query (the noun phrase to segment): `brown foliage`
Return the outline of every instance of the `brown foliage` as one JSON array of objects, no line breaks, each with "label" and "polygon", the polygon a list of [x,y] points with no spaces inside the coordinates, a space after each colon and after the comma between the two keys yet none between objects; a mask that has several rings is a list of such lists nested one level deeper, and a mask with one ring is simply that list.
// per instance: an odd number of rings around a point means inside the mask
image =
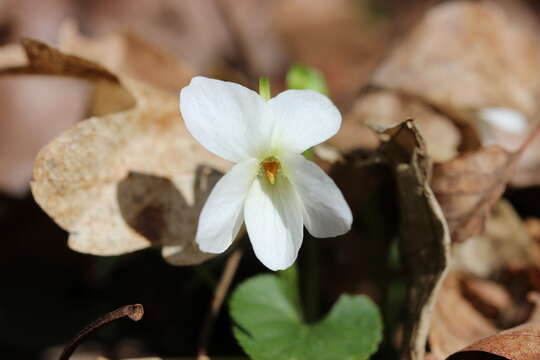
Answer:
[{"label": "brown foliage", "polygon": [[3,74],[33,73],[85,77],[96,81],[95,107],[91,111],[101,114],[80,123],[54,140],[40,152],[35,164],[32,191],[37,202],[58,224],[70,232],[69,245],[73,250],[100,255],[116,255],[156,245],[163,246],[163,254],[169,262],[176,264],[191,264],[201,262],[212,255],[201,253],[193,240],[200,209],[212,187],[229,164],[206,152],[188,133],[179,115],[176,96],[147,86],[123,75],[115,75],[95,63],[59,52],[39,42],[25,41],[23,45],[29,61],[26,65],[2,70]]},{"label": "brown foliage", "polygon": [[538,306],[540,302],[540,296],[536,293],[532,293],[529,297],[531,301],[535,303],[537,309],[528,322],[524,324],[508,330],[503,331],[498,334],[487,337],[480,340],[460,351],[448,357],[447,360],[474,359],[493,359],[528,360],[534,360],[540,358],[540,318],[538,312]]},{"label": "brown foliage", "polygon": [[425,350],[432,310],[448,266],[450,241],[447,225],[439,205],[429,185],[431,170],[431,159],[427,156],[425,143],[412,121],[408,121],[389,129],[382,134],[384,141],[375,157],[388,164],[394,174],[399,206],[400,222],[399,228],[400,242],[400,253],[405,272],[409,275],[407,307],[401,354],[403,359],[423,359]]},{"label": "brown foliage", "polygon": [[517,152],[512,153],[498,146],[484,147],[472,152],[467,152],[447,162],[435,165],[433,176],[432,187],[440,203],[448,223],[453,241],[460,242],[483,232],[486,219],[492,207],[501,197],[521,155],[540,130],[537,127]]}]

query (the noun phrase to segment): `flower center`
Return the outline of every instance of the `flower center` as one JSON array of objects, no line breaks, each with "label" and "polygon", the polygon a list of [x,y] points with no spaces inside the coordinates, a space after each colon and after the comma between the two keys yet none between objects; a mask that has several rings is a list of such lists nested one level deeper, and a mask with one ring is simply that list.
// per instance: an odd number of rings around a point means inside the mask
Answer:
[{"label": "flower center", "polygon": [[261,164],[262,169],[264,174],[268,180],[271,184],[275,184],[278,173],[280,169],[280,162],[276,159],[272,157],[263,161]]}]

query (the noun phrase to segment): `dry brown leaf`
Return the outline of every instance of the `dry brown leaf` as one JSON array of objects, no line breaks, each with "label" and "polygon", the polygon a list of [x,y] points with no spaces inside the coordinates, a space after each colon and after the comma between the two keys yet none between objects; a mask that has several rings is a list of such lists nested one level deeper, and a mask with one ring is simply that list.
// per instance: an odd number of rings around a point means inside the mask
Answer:
[{"label": "dry brown leaf", "polygon": [[536,218],[529,218],[525,220],[525,224],[527,231],[530,236],[536,243],[540,243],[540,219]]},{"label": "dry brown leaf", "polygon": [[461,289],[464,297],[484,316],[489,319],[495,320],[504,315],[502,313],[512,308],[513,304],[512,298],[506,289],[501,285],[493,281],[475,278],[463,277],[461,284]]},{"label": "dry brown leaf", "polygon": [[530,26],[514,19],[498,5],[487,2],[456,1],[442,4],[431,9],[408,37],[377,70],[372,79],[373,84],[389,89],[412,94],[456,117],[456,119],[466,119],[480,109],[492,107],[512,108],[528,116],[534,115],[537,110],[536,95],[540,82],[540,48],[536,33],[531,30]]},{"label": "dry brown leaf", "polygon": [[30,61],[27,66],[2,70],[0,73],[34,73],[83,77],[99,80],[98,92],[118,91],[120,84],[132,95],[132,107],[124,111],[87,119],[59,136],[43,149],[36,159],[32,192],[37,202],[59,225],[70,232],[69,246],[76,251],[99,255],[116,255],[155,245],[163,246],[163,255],[172,264],[196,264],[212,255],[200,252],[193,241],[200,209],[212,187],[229,164],[206,151],[188,133],[179,114],[176,96],[146,86],[127,77],[114,75],[100,66],[77,57],[63,54],[41,43],[28,40],[23,43]]},{"label": "dry brown leaf", "polygon": [[234,0],[218,0],[214,2],[220,10],[235,45],[236,62],[244,62],[245,71],[255,77],[266,76],[273,78],[282,76],[286,69],[289,60],[282,42],[273,24],[275,8],[277,1],[271,2],[260,0],[256,0],[239,2]]},{"label": "dry brown leaf", "polygon": [[186,60],[199,71],[206,73],[221,59],[232,52],[231,39],[226,26],[214,0],[183,1],[167,0],[138,0],[135,7],[131,0],[94,0],[83,4],[79,7],[81,23],[84,29],[93,36],[100,36],[116,33],[120,31],[127,31],[161,48],[166,49]]},{"label": "dry brown leaf", "polygon": [[319,259],[321,267],[325,269],[321,274],[322,278],[321,285],[325,293],[330,295],[331,300],[337,300],[343,292],[355,294],[365,294],[378,303],[382,302],[391,275],[389,269],[381,264],[387,263],[390,244],[396,237],[398,226],[398,219],[396,198],[394,188],[393,173],[387,164],[381,163],[373,164],[367,161],[367,154],[356,153],[346,155],[344,160],[333,164],[330,171],[331,176],[341,190],[352,211],[354,220],[351,231],[346,234],[335,239],[331,242],[323,242],[319,243],[321,253],[325,255]]},{"label": "dry brown leaf", "polygon": [[445,280],[439,293],[434,309],[429,332],[429,341],[432,359],[441,360],[450,354],[479,339],[497,333],[497,328],[471,305],[464,297],[460,290],[460,274],[455,272],[450,272]]},{"label": "dry brown leaf", "polygon": [[[34,76],[11,76],[0,79],[0,190],[15,196],[27,194],[31,177],[34,159],[41,147],[45,146],[54,137],[84,117],[91,91],[91,87],[83,81],[75,79]],[[4,55],[0,49],[0,58]]]},{"label": "dry brown leaf", "polygon": [[[433,357],[440,360],[482,338],[496,333],[494,323],[503,328],[509,324],[515,324],[517,320],[522,321],[527,307],[516,294],[489,279],[509,269],[525,269],[523,275],[527,276],[527,269],[537,268],[540,263],[540,251],[528,234],[526,225],[508,202],[500,199],[490,212],[483,234],[471,237],[468,241],[454,245],[453,261],[454,277],[453,289],[449,289],[447,283],[439,296],[430,332],[430,345]],[[515,278],[509,282],[516,288]]]},{"label": "dry brown leaf", "polygon": [[[511,179],[511,185],[515,187],[523,187],[540,185],[540,138],[536,138],[524,152],[516,167],[516,170]],[[524,136],[520,136],[520,140],[522,140]]]},{"label": "dry brown leaf", "polygon": [[539,310],[540,300],[540,295],[532,292],[528,299],[535,303],[536,308],[530,319],[527,323],[491,336],[482,339],[462,350],[449,356],[446,360],[473,359],[486,359],[537,360],[540,356],[540,314]]},{"label": "dry brown leaf", "polygon": [[508,268],[525,268],[529,266],[540,266],[540,251],[529,234],[525,225],[510,203],[504,200],[500,200],[495,204],[488,217],[483,234],[471,237],[465,242],[455,245],[453,249],[453,262],[456,268],[462,272],[486,279]]},{"label": "dry brown leaf", "polygon": [[[435,107],[456,121],[467,124],[476,130],[468,134],[476,142],[498,144],[509,150],[514,150],[528,134],[513,134],[499,129],[483,120],[479,115],[480,111],[487,108],[505,108],[520,112],[528,123],[529,131],[537,122],[538,105],[536,100],[540,87],[540,43],[536,35],[540,26],[525,3],[521,1],[474,2],[466,1],[454,1],[436,6],[426,13],[423,19],[384,63],[377,69],[372,79],[373,85],[412,95]],[[540,184],[540,139],[533,143],[520,160],[512,177],[512,185],[525,186]]]},{"label": "dry brown leaf", "polygon": [[492,146],[479,149],[478,151],[466,153],[446,163],[435,165],[432,187],[444,211],[451,233],[452,241],[461,242],[473,236],[483,232],[485,222],[489,214],[492,205],[496,203],[504,191],[513,164],[516,158],[510,153],[498,146]]},{"label": "dry brown leaf", "polygon": [[[403,337],[401,359],[423,359],[425,350],[432,308],[447,268],[450,242],[447,226],[441,210],[429,185],[432,166],[424,141],[411,119],[379,134],[381,145],[371,158],[362,157],[360,152],[348,155],[344,164],[335,164],[332,173],[347,199],[355,212],[355,223],[349,236],[370,240],[362,253],[370,259],[363,262],[354,261],[347,252],[353,253],[354,244],[340,246],[338,250],[327,249],[328,255],[337,257],[331,267],[341,268],[347,274],[361,273],[365,275],[350,278],[328,273],[332,284],[331,291],[342,290],[367,293],[380,299],[380,292],[372,279],[388,281],[387,269],[380,265],[388,255],[388,245],[398,231],[401,260],[404,266],[403,273],[408,275],[408,302]],[[360,187],[358,181],[359,177],[363,179]]]},{"label": "dry brown leaf", "polygon": [[387,128],[400,123],[405,119],[412,118],[426,143],[428,155],[436,162],[446,161],[454,157],[457,153],[457,149],[460,143],[461,137],[459,130],[451,121],[443,115],[436,112],[420,100],[387,90],[372,89],[365,92],[356,100],[351,111],[345,117],[340,131],[328,142],[343,152],[348,152],[356,148],[373,149],[379,144],[375,134],[367,127],[376,128]]},{"label": "dry brown leaf", "polygon": [[475,151],[463,153],[458,157],[444,163],[436,164],[433,173],[433,179],[431,185],[444,212],[451,233],[452,241],[461,242],[472,236],[483,233],[485,222],[493,205],[498,201],[505,189],[508,182],[523,151],[537,135],[540,130],[538,126],[516,152],[512,153],[498,146],[483,147]]},{"label": "dry brown leaf", "polygon": [[0,47],[0,68],[5,68],[23,65],[26,61],[26,57],[25,53],[21,47],[17,44],[11,44]]},{"label": "dry brown leaf", "polygon": [[88,38],[79,33],[75,23],[68,21],[61,26],[59,37],[60,47],[63,52],[92,60],[116,73],[136,79],[158,88],[177,93],[182,85],[188,82],[196,73],[182,60],[150,44],[135,35],[127,33],[113,34],[94,39]]},{"label": "dry brown leaf", "polygon": [[288,60],[279,37],[272,25],[275,3],[262,0],[256,0],[241,2],[222,0],[177,1],[173,0],[156,1],[152,0],[139,0],[135,7],[130,0],[117,0],[113,2],[106,0],[95,0],[84,7],[83,26],[94,34],[108,34],[126,30],[159,46],[165,48],[187,60],[199,72],[206,73],[213,72],[216,65],[220,65],[225,61],[239,65],[254,76],[280,76],[285,69]]},{"label": "dry brown leaf", "polygon": [[[2,77],[0,84],[0,191],[17,196],[27,194],[31,177],[33,162],[38,151],[54,137],[84,117],[91,88],[83,81],[75,79],[30,76]],[[34,36],[44,40],[53,41],[56,37],[59,20],[68,15],[74,6],[70,1],[37,2],[26,0],[4,0],[0,6],[2,21],[2,34],[0,41],[9,42],[17,40],[24,36]],[[26,57],[17,43],[0,48],[0,68],[15,66],[25,61]],[[59,103],[65,104],[60,109]]]},{"label": "dry brown leaf", "polygon": [[[64,54],[56,50],[41,42],[29,39],[24,39],[21,41],[24,51],[25,57],[18,56],[16,60],[11,61],[7,67],[0,69],[0,75],[29,74],[45,75],[68,76],[94,80],[98,79],[115,83],[119,82],[118,77],[114,75],[103,67],[90,61],[74,56]],[[12,47],[8,47],[8,52],[13,52]]]},{"label": "dry brown leaf", "polygon": [[350,103],[356,93],[367,81],[374,68],[386,49],[390,44],[390,22],[384,17],[377,18],[370,10],[367,1],[336,0],[332,1],[320,0],[299,0],[295,1],[281,0],[275,1],[274,18],[274,24],[289,52],[292,58],[301,63],[318,68],[325,74],[332,98],[340,104],[345,103]]},{"label": "dry brown leaf", "polygon": [[410,277],[409,290],[401,358],[419,360],[423,359],[426,345],[432,309],[446,272],[449,259],[450,238],[446,222],[441,209],[429,185],[431,169],[431,160],[427,155],[425,143],[411,120],[385,131],[386,142],[382,144],[379,150],[382,160],[389,164],[394,173],[400,212],[400,253],[405,272]]}]

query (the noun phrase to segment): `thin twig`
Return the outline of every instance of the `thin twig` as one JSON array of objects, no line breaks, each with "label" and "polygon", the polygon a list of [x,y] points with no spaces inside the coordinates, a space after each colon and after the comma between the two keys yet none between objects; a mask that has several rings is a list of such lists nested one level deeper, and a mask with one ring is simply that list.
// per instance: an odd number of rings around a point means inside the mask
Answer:
[{"label": "thin twig", "polygon": [[203,325],[200,337],[197,360],[209,360],[208,353],[208,346],[217,315],[218,315],[224,300],[228,292],[229,288],[238,268],[243,252],[242,248],[238,246],[228,258],[219,282],[215,289],[213,299],[208,313]]},{"label": "thin twig", "polygon": [[134,321],[138,321],[143,317],[144,311],[143,306],[139,304],[133,304],[121,307],[99,318],[88,325],[84,328],[73,338],[71,342],[66,345],[59,359],[60,360],[68,360],[81,342],[91,333],[102,326],[118,319],[127,317]]}]

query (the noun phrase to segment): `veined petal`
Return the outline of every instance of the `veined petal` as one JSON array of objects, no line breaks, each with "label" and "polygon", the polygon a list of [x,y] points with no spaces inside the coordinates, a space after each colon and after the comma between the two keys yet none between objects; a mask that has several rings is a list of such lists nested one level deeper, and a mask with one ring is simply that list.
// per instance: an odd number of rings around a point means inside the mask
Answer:
[{"label": "veined petal", "polygon": [[258,170],[258,161],[254,159],[250,159],[235,165],[231,170],[220,179],[212,190],[202,210],[200,215],[196,237],[196,241],[203,252],[214,253],[220,253],[224,251],[229,247],[236,236],[243,222],[243,208],[245,199],[249,189],[255,178]]},{"label": "veined petal", "polygon": [[265,101],[255,92],[238,84],[198,76],[193,78],[188,86],[184,87],[180,93],[180,109],[187,128],[197,141],[210,151],[223,158],[238,163],[251,157],[257,157],[263,148],[268,147],[273,126],[273,121],[269,114],[269,110]]},{"label": "veined petal", "polygon": [[272,110],[275,123],[275,127],[273,137],[273,146],[276,148],[282,148],[295,153],[301,153],[309,148],[326,140],[336,134],[340,127],[341,123],[341,114],[329,98],[317,92],[310,90],[288,90],[283,92],[268,102]]},{"label": "veined petal", "polygon": [[293,155],[283,159],[284,163],[284,168],[292,183],[299,195],[303,204],[304,211],[303,213],[304,223],[309,232],[315,237],[323,238],[328,237],[333,237],[344,234],[350,230],[352,222],[352,213],[340,190],[331,178],[318,166],[314,162],[307,160],[302,155]]},{"label": "veined petal", "polygon": [[255,254],[260,261],[271,270],[284,270],[293,264],[296,258],[303,239],[302,205],[298,196],[287,178],[280,176],[272,186],[264,177],[259,177],[253,182],[245,202],[244,213],[246,226]]}]

